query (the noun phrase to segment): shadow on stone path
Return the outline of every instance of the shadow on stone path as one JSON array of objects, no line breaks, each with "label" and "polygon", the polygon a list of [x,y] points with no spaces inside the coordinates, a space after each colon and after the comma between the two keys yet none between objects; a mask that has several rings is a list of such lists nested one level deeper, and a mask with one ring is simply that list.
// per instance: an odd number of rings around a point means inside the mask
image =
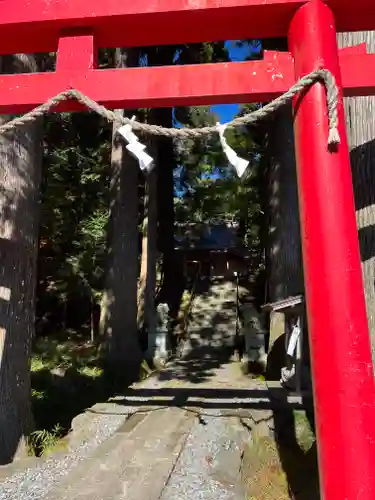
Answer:
[{"label": "shadow on stone path", "polygon": [[[244,500],[246,496],[243,479],[243,457],[252,446],[254,429],[262,435],[272,436],[274,431],[274,411],[285,406],[285,392],[276,387],[271,394],[264,382],[246,378],[231,357],[235,333],[235,284],[220,281],[199,294],[195,302],[189,334],[181,359],[174,361],[161,373],[131,387],[108,402],[96,405],[80,416],[81,430],[69,454],[62,457],[52,457],[39,465],[9,478],[0,487],[0,500],[192,500]],[[300,406],[297,400],[288,404],[289,408]],[[82,429],[90,426],[90,431],[86,436]]]}]

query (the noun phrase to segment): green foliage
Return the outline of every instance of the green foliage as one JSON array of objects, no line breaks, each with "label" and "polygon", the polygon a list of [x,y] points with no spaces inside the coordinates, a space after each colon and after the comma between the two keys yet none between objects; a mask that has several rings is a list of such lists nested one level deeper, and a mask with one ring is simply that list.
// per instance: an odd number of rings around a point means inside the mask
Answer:
[{"label": "green foliage", "polygon": [[63,428],[58,424],[56,424],[51,431],[46,430],[46,429],[34,431],[29,437],[28,443],[29,451],[30,455],[43,456],[47,455],[58,448],[61,450],[62,446],[58,446],[62,437],[63,433]]},{"label": "green foliage", "polygon": [[[102,286],[105,258],[105,238],[108,213],[108,191],[111,141],[111,128],[107,123],[92,113],[51,115],[46,122],[40,239],[38,302],[38,311],[39,321],[53,307],[58,309],[64,301],[75,296],[99,299]],[[60,317],[60,322],[64,323],[64,318]]]},{"label": "green foliage", "polygon": [[[40,243],[37,298],[37,334],[31,366],[33,385],[32,394],[37,423],[48,431],[37,433],[33,438],[40,449],[49,448],[57,432],[53,425],[58,421],[65,432],[69,429],[70,419],[96,396],[102,373],[98,364],[96,345],[84,345],[102,294],[107,253],[106,238],[109,204],[110,162],[112,127],[97,115],[87,112],[78,114],[52,114],[45,119],[44,152],[44,166],[42,184]],[[164,141],[162,148],[174,147],[175,154],[168,159],[173,163],[176,192],[174,203],[176,220],[209,223],[224,219],[238,222],[240,237],[246,247],[254,252],[253,269],[259,268],[262,258],[259,230],[262,220],[260,184],[262,176],[259,165],[261,152],[251,129],[246,127],[239,130],[227,130],[227,140],[239,155],[250,160],[249,175],[240,181],[223,154],[218,135],[209,136],[199,141]],[[139,49],[138,65],[187,64],[227,61],[228,55],[223,42]],[[210,107],[177,108],[173,110],[174,121],[182,125],[199,127],[216,124],[217,118]],[[100,52],[100,67],[113,67],[115,59],[113,50]],[[41,55],[43,68],[48,71],[53,70],[54,62],[48,55]],[[137,119],[144,120],[150,119],[149,110],[136,110]],[[140,224],[142,221],[143,189],[140,185]],[[251,110],[253,106],[243,106],[241,113]],[[149,371],[143,366],[142,376],[149,375]]]},{"label": "green foliage", "polygon": [[[99,304],[102,294],[106,254],[106,228],[108,219],[111,136],[112,126],[96,115],[89,112],[69,115],[65,113],[48,116],[45,123],[43,187],[42,195],[37,313],[37,332],[43,334],[71,327],[75,328],[89,321],[90,314],[89,309]],[[156,47],[134,50],[127,63],[138,65],[185,64],[224,61],[228,58],[223,42],[165,47]],[[204,124],[208,115],[213,119],[206,109],[194,108],[190,110],[185,108],[175,111],[176,120],[179,114],[193,120]],[[113,67],[115,63],[115,50],[102,50],[99,55],[100,67]],[[50,71],[54,68],[54,58],[49,54],[42,54],[39,61],[45,70]],[[137,110],[137,117],[142,120],[147,119],[148,110]],[[211,153],[208,160],[212,166],[215,158]],[[69,304],[78,304],[74,311]]]},{"label": "green foliage", "polygon": [[[263,221],[263,213],[261,209],[261,193],[260,186],[263,180],[263,176],[260,167],[261,152],[253,130],[249,127],[244,127],[240,129],[227,129],[226,135],[229,145],[236,151],[238,155],[249,160],[250,164],[244,179],[238,179],[237,175],[233,168],[229,165],[221,147],[218,135],[214,135],[199,141],[184,140],[178,146],[180,170],[176,177],[179,188],[179,195],[175,198],[176,216],[177,220],[181,222],[185,221],[207,223],[223,220],[239,223],[239,236],[246,247],[254,252],[255,269],[260,266],[262,259],[262,250],[260,238],[260,226]],[[208,107],[189,108],[188,124],[197,127],[214,124],[217,120]],[[247,113],[254,109],[253,104],[242,107],[240,114]]]},{"label": "green foliage", "polygon": [[72,418],[90,406],[105,394],[106,387],[97,347],[86,342],[84,338],[74,331],[68,331],[36,339],[34,350],[31,363],[32,403],[37,430],[31,437],[31,443],[35,453],[39,454],[50,448],[55,442],[54,438],[59,439],[69,431]]},{"label": "green foliage", "polygon": [[[109,188],[111,137],[111,126],[93,113],[69,114],[49,115],[46,121],[39,266],[37,322],[39,332],[48,334],[48,327],[54,331],[88,323],[91,309],[100,303],[105,269],[106,249],[106,230],[109,206]],[[240,236],[248,248],[259,248],[259,225],[262,218],[259,196],[259,147],[253,139],[251,130],[245,127],[240,130],[230,130],[226,132],[229,144],[242,156],[250,160],[249,175],[245,180],[238,180],[232,168],[228,166],[217,135],[210,136],[198,141],[175,141],[175,184],[178,189],[178,196],[174,197],[176,221],[209,222],[225,219],[240,222]],[[139,64],[184,64],[213,62],[229,60],[224,44],[220,42],[145,49],[139,51]],[[178,108],[174,109],[174,119],[183,125],[199,127],[216,124],[217,118],[208,107]],[[104,51],[101,55],[101,66],[106,67],[113,65],[115,51]],[[148,110],[138,110],[139,119],[147,119]],[[66,304],[81,303],[73,312]],[[242,113],[251,110],[253,106],[243,106]],[[43,57],[48,70],[49,58]],[[257,42],[251,42],[255,53]]]},{"label": "green foliage", "polygon": [[74,331],[70,332],[66,331],[57,336],[42,337],[37,339],[35,343],[31,363],[31,372],[35,373],[43,371],[50,371],[55,369],[68,370],[72,368],[77,372],[88,373],[88,368],[92,369],[96,374],[98,369],[97,365],[98,361],[98,350],[96,346],[86,342]]}]

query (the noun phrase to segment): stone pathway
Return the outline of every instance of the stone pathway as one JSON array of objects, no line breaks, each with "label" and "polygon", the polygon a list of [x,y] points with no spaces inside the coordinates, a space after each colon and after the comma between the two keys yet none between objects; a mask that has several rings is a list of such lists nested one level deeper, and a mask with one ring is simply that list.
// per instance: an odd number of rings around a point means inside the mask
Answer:
[{"label": "stone pathway", "polygon": [[118,396],[109,402],[98,404],[76,419],[69,454],[51,457],[28,469],[18,472],[6,478],[0,487],[0,500],[213,500],[245,500],[241,477],[242,458],[245,448],[251,445],[253,429],[257,428],[257,433],[272,434],[273,422],[268,390],[264,383],[244,377],[238,365],[231,361],[230,347],[233,343],[235,332],[235,284],[218,282],[204,288],[204,283],[194,303],[193,318],[189,329],[190,339],[185,347],[183,357],[169,365],[163,372],[129,388],[124,395]]}]

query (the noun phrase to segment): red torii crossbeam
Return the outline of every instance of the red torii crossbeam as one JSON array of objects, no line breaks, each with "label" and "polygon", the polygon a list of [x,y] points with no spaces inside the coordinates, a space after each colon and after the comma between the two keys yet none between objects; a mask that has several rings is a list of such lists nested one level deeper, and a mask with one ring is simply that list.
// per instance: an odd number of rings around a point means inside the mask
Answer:
[{"label": "red torii crossbeam", "polygon": [[[334,74],[342,95],[375,95],[375,55],[367,54],[364,45],[338,52],[335,31],[375,30],[375,0],[220,0],[15,0],[3,0],[0,4],[0,54],[57,50],[57,64],[55,73],[19,75],[1,75],[0,80],[0,113],[17,113],[26,111],[62,91],[73,87],[95,100],[113,107],[143,107],[261,101],[267,101],[283,93],[302,76],[322,66]],[[327,151],[328,130],[325,89],[321,84],[317,84],[294,103],[296,152],[306,298],[311,352],[321,491],[323,500],[375,500],[375,386],[363,287],[351,174],[341,93],[338,106],[341,143],[336,151]],[[195,66],[100,70],[96,69],[97,50],[101,47],[124,47],[197,42],[214,40],[288,36],[290,54],[266,53],[264,61]],[[76,103],[65,103],[61,110],[78,110]]]},{"label": "red torii crossbeam", "polygon": [[[136,0],[89,0],[1,0],[0,5],[1,41],[2,51],[10,53],[23,52],[26,44],[30,52],[56,51],[57,41],[63,30],[75,28],[90,28],[95,32],[98,46],[103,48],[186,43],[221,40],[274,37],[287,36],[291,20],[299,8],[315,0]],[[327,0],[327,4],[333,9],[338,31],[373,30],[373,0]]]},{"label": "red torii crossbeam", "polygon": [[[74,88],[89,96],[94,100],[110,108],[130,108],[200,105],[232,103],[268,102],[286,92],[296,81],[294,74],[294,62],[290,53],[265,52],[263,61],[176,66],[100,70],[95,68],[96,53],[94,45],[94,36],[89,35],[61,37],[57,57],[56,72],[33,74],[0,75],[0,113],[20,113],[28,111],[64,90]],[[345,96],[355,96],[375,94],[375,54],[367,54],[365,45],[341,50],[339,56]],[[83,109],[79,104],[66,102],[58,106],[58,111],[67,111]]]}]

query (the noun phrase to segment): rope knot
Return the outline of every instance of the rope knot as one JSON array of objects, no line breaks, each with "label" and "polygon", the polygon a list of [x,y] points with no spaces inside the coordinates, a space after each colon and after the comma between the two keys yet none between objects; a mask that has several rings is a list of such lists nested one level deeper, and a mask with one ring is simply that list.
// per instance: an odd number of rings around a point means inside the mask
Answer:
[{"label": "rope knot", "polygon": [[337,109],[339,98],[339,93],[335,78],[333,74],[329,71],[325,69],[320,69],[316,71],[317,76],[324,84],[326,88],[327,96],[327,105],[329,125],[328,146],[334,146],[340,144],[340,137],[338,129],[338,113]]}]

